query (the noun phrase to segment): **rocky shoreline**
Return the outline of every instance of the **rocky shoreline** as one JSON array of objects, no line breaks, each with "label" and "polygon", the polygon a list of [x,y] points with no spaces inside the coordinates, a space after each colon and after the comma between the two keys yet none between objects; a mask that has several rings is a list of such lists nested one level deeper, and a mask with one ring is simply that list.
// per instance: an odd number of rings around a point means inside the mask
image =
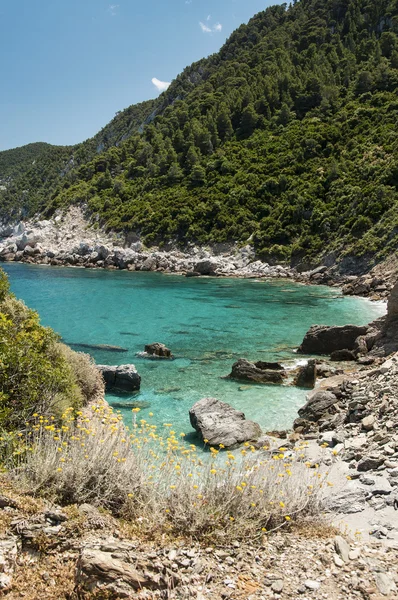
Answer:
[{"label": "rocky shoreline", "polygon": [[0,225],[0,262],[24,262],[30,264],[87,268],[104,268],[110,270],[120,270],[169,273],[189,276],[205,276],[250,278],[289,279],[306,284],[318,284],[341,287],[344,294],[368,297],[374,300],[386,299],[391,291],[396,275],[395,265],[385,272],[376,267],[364,275],[354,275],[351,268],[322,265],[314,269],[270,264],[257,259],[253,248],[249,244],[243,247],[229,244],[220,244],[211,248],[202,248],[190,243],[184,251],[171,247],[165,249],[146,249],[135,235],[127,241],[125,236],[106,234],[100,229],[90,225],[79,207],[72,207],[67,213],[54,216],[51,220],[37,220]]}]

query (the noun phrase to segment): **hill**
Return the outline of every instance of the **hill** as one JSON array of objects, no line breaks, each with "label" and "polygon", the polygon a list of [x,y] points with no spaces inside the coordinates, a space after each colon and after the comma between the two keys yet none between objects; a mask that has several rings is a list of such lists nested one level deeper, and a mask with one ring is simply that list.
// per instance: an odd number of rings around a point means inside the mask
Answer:
[{"label": "hill", "polygon": [[[121,120],[115,136],[101,146],[105,132],[73,150],[73,169],[37,185],[33,170],[16,180],[1,202],[8,212],[23,208],[31,214],[38,211],[47,215],[72,204],[84,204],[105,229],[138,233],[147,245],[193,241],[201,244],[230,241],[253,242],[260,257],[297,262],[324,254],[326,249],[333,257],[345,254],[382,258],[394,251],[398,243],[397,196],[398,174],[397,104],[398,68],[398,2],[394,0],[302,0],[289,5],[272,6],[237,29],[219,52],[188,67],[156,101],[128,108],[132,117],[129,127]],[[21,190],[29,190],[27,202],[21,195]]]}]

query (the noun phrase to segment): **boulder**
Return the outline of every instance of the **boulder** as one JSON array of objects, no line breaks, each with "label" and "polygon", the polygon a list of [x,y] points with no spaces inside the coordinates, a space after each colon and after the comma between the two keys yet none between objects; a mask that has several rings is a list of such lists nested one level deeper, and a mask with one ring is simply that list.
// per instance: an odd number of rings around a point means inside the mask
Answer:
[{"label": "boulder", "polygon": [[141,378],[133,364],[129,364],[125,365],[116,366],[102,365],[97,365],[97,367],[102,374],[105,382],[106,389],[107,391],[116,390],[114,391],[131,392],[136,391],[140,389]]},{"label": "boulder", "polygon": [[151,356],[161,358],[172,358],[172,354],[170,349],[165,346],[164,344],[156,342],[156,343],[145,345],[145,353]]},{"label": "boulder", "polygon": [[366,335],[369,329],[369,326],[357,326],[353,325],[337,326],[333,326],[313,325],[306,334],[303,341],[298,350],[298,352],[305,354],[322,354],[327,355],[340,350],[354,350],[356,339],[360,336]]},{"label": "boulder", "polygon": [[141,589],[162,587],[162,585],[156,585],[154,581],[145,571],[150,567],[146,565],[139,570],[135,565],[136,561],[132,560],[124,548],[109,549],[103,544],[104,549],[86,547],[82,549],[77,565],[76,576],[76,587],[80,595],[83,591],[110,598],[134,597]]},{"label": "boulder", "polygon": [[141,271],[155,271],[157,267],[157,261],[155,257],[149,256],[143,263],[141,267]]},{"label": "boulder", "polygon": [[355,361],[356,357],[353,351],[346,349],[342,349],[344,350],[337,350],[331,353],[330,359],[337,362],[340,361]]},{"label": "boulder", "polygon": [[217,270],[220,264],[215,260],[211,259],[207,259],[196,262],[194,266],[193,271],[198,273],[201,275],[212,275],[212,276],[216,275]]},{"label": "boulder", "polygon": [[218,446],[221,444],[226,448],[231,448],[241,443],[248,441],[254,442],[260,438],[262,432],[260,426],[256,423],[246,419],[244,413],[235,409],[228,404],[213,398],[204,398],[199,401],[190,409],[189,413],[191,425],[198,433],[203,440],[208,440],[209,445]]},{"label": "boulder", "polygon": [[300,367],[298,372],[293,382],[293,384],[299,387],[308,388],[313,389],[315,385],[317,370],[316,360],[312,359],[308,361],[307,365]]},{"label": "boulder", "polygon": [[398,318],[398,282],[397,282],[391,291],[390,295],[388,299],[387,308],[387,321],[391,320],[396,319]]},{"label": "boulder", "polygon": [[244,381],[250,381],[258,383],[263,383],[282,384],[286,375],[286,373],[282,366],[278,363],[268,363],[260,361],[254,363],[242,358],[233,364],[231,373],[228,376],[228,378]]},{"label": "boulder", "polygon": [[332,393],[328,391],[317,391],[311,395],[304,407],[300,408],[298,412],[301,418],[311,421],[315,422],[319,420],[337,401],[336,396]]}]

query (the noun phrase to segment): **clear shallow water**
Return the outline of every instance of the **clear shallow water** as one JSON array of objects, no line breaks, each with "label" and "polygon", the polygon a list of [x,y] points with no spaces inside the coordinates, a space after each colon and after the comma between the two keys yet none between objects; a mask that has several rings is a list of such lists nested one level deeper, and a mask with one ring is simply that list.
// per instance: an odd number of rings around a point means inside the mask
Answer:
[{"label": "clear shallow water", "polygon": [[[290,427],[298,408],[304,404],[306,391],[292,387],[251,385],[220,379],[230,372],[233,362],[240,357],[256,360],[294,361],[298,358],[294,351],[312,324],[341,325],[348,323],[365,324],[385,313],[385,305],[356,298],[342,297],[336,289],[319,286],[305,286],[284,281],[243,280],[204,278],[188,278],[151,273],[142,273],[33,266],[15,263],[3,265],[10,278],[12,291],[30,307],[39,311],[42,323],[55,329],[67,343],[104,344],[117,345],[128,349],[127,353],[115,353],[99,350],[87,350],[99,364],[134,363],[142,377],[141,390],[133,399],[150,403],[149,407],[141,410],[139,418],[146,418],[149,412],[154,412],[153,423],[172,422],[177,431],[191,432],[188,410],[201,397],[212,396],[229,403],[268,430]],[[144,345],[157,341],[165,343],[177,358],[173,361],[154,361],[136,357],[135,353],[144,350]],[[107,395],[109,402],[128,400],[126,396]],[[131,420],[131,410],[123,410],[126,419]]]}]

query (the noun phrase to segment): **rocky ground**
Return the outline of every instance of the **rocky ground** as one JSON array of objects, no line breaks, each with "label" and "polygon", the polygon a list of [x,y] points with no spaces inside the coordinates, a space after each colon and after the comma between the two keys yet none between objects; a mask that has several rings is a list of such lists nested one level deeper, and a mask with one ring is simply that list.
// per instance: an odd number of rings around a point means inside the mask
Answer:
[{"label": "rocky ground", "polygon": [[258,545],[230,541],[222,545],[184,540],[146,540],[119,521],[89,505],[64,509],[17,494],[8,487],[0,498],[0,596],[12,600],[23,599],[69,600],[83,598],[124,598],[151,599],[161,598],[196,599],[260,599],[271,598],[351,600],[359,598],[376,600],[396,598],[398,578],[398,545],[387,547],[379,540],[364,543],[360,537],[347,540],[327,525],[306,523],[299,529],[282,530],[269,536],[265,535]]},{"label": "rocky ground", "polygon": [[145,250],[139,241],[133,242],[126,246],[123,236],[107,235],[100,230],[89,226],[81,210],[77,207],[73,207],[65,215],[59,215],[48,221],[44,221],[20,223],[13,227],[7,225],[0,228],[0,261],[21,261],[29,263],[59,266],[64,265],[91,268],[126,269],[130,271],[158,271],[178,274],[248,277],[292,277],[293,271],[287,267],[273,266],[254,260],[254,253],[251,247],[238,248],[229,246],[219,250],[216,255],[208,249],[197,248],[193,245],[185,252],[173,249],[167,251]]}]

